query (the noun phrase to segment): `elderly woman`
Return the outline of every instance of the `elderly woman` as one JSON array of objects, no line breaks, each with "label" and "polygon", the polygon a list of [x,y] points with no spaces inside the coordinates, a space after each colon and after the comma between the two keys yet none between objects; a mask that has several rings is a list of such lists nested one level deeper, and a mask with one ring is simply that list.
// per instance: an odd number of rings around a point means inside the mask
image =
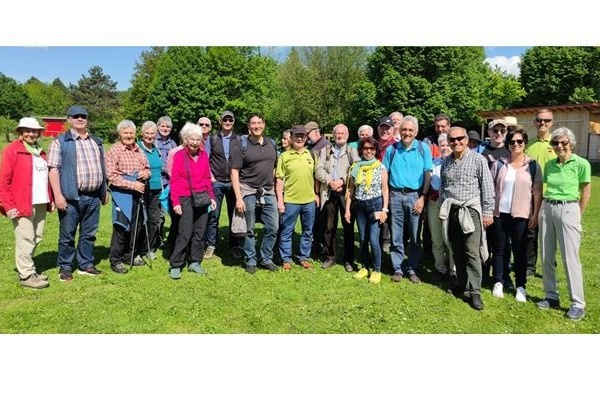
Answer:
[{"label": "elderly woman", "polygon": [[588,161],[574,153],[576,138],[572,131],[564,126],[552,132],[550,142],[558,158],[546,162],[544,169],[543,178],[545,185],[539,219],[539,227],[545,299],[537,303],[537,307],[544,310],[559,307],[559,299],[556,270],[556,251],[560,249],[566,277],[566,283],[570,298],[571,305],[565,316],[572,320],[581,320],[585,314],[585,306],[582,271],[579,255],[582,229],[581,218],[586,208],[591,192],[591,167]]},{"label": "elderly woman", "polygon": [[528,141],[528,135],[520,128],[507,136],[507,141],[510,154],[494,162],[491,171],[495,187],[494,223],[490,228],[493,232],[492,251],[493,255],[492,260],[494,284],[492,295],[499,298],[503,298],[503,286],[505,265],[509,263],[510,252],[505,251],[508,244],[512,244],[515,276],[517,286],[515,300],[519,302],[526,302],[526,273],[527,269],[526,250],[526,235],[527,229],[534,229],[537,225],[542,193],[542,176],[541,169],[537,162],[526,155],[525,151]]},{"label": "elderly woman", "polygon": [[373,137],[374,132],[372,127],[369,125],[364,124],[366,125],[361,125],[358,129],[357,133],[358,137],[358,141],[357,142],[349,142],[348,145],[349,147],[357,149],[358,147],[358,142],[362,139],[366,137]]},{"label": "elderly woman", "polygon": [[431,237],[432,250],[434,261],[434,280],[438,282],[447,281],[451,283],[456,280],[456,270],[453,261],[452,253],[450,248],[445,246],[443,239],[442,227],[442,223],[439,217],[440,208],[439,191],[441,180],[441,165],[444,157],[446,157],[453,152],[448,144],[447,134],[441,133],[437,139],[437,143],[441,156],[433,158],[433,168],[430,189],[427,198],[427,221]]},{"label": "elderly woman", "polygon": [[[201,266],[204,253],[202,242],[207,225],[210,210],[216,208],[216,203],[212,187],[208,156],[204,149],[202,127],[187,121],[180,133],[185,147],[174,154],[172,163],[170,196],[173,206],[173,212],[180,216],[178,230],[173,251],[170,257],[170,269],[169,274],[172,279],[181,279],[181,270],[188,259],[188,271],[200,274],[206,273]],[[202,194],[203,201],[196,201],[196,194]]]},{"label": "elderly woman", "polygon": [[[371,283],[381,283],[381,259],[382,252],[379,240],[381,224],[386,221],[388,213],[388,172],[379,159],[379,149],[377,141],[372,137],[366,137],[359,140],[358,151],[361,159],[350,167],[345,207],[345,219],[349,224],[351,220],[351,208],[353,204],[360,237],[361,260],[362,266],[353,278],[362,279],[368,276]],[[373,269],[369,277],[369,268]]]},{"label": "elderly woman", "polygon": [[282,132],[281,146],[281,152],[289,150],[291,147],[291,129],[287,129]]},{"label": "elderly woman", "polygon": [[163,165],[160,153],[154,143],[157,135],[157,125],[152,121],[147,121],[142,124],[141,131],[141,139],[137,143],[140,149],[142,150],[148,161],[151,174],[146,192],[144,198],[147,209],[148,219],[147,223],[148,229],[148,236],[147,240],[151,251],[147,256],[152,259],[156,258],[155,252],[161,243],[160,227],[161,221],[161,213],[160,196],[163,189],[161,179],[161,172]]},{"label": "elderly woman", "polygon": [[[141,255],[143,251],[142,244],[141,227],[143,220],[143,213],[140,207],[144,207],[143,200],[151,174],[147,158],[136,143],[136,126],[131,120],[123,120],[117,126],[118,142],[114,144],[106,154],[105,160],[108,179],[113,201],[113,230],[111,240],[109,258],[112,272],[123,274],[128,272],[126,265],[139,266],[144,264]],[[133,234],[135,242],[131,239]]]},{"label": "elderly woman", "polygon": [[17,128],[18,138],[6,147],[3,152],[2,163],[0,167],[0,210],[13,224],[15,240],[15,262],[21,286],[36,289],[41,289],[49,286],[47,276],[37,273],[33,258],[37,246],[42,240],[45,222],[46,211],[51,209],[52,197],[48,177],[48,170],[45,151],[37,144],[37,139],[43,129],[35,118],[26,117],[21,119]]}]

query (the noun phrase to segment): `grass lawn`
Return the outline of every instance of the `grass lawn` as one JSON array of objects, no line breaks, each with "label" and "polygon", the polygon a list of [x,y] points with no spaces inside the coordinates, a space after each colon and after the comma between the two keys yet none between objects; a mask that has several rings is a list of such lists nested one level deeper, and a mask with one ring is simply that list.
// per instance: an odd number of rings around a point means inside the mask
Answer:
[{"label": "grass lawn", "polygon": [[[58,218],[56,213],[48,214],[44,238],[34,257],[39,270],[50,275],[50,288],[38,291],[21,288],[18,284],[14,264],[14,243],[11,224],[6,218],[0,221],[0,236],[3,244],[0,249],[0,333],[304,333],[449,333],[600,333],[600,272],[598,268],[600,233],[600,169],[596,164],[592,184],[592,197],[583,220],[583,243],[581,248],[587,309],[587,316],[581,322],[574,322],[562,317],[569,304],[562,264],[559,260],[559,289],[562,310],[539,311],[534,304],[544,296],[541,276],[529,279],[527,290],[529,298],[527,303],[516,303],[512,293],[507,293],[504,299],[492,298],[489,288],[482,293],[485,309],[481,312],[475,311],[466,303],[447,294],[442,288],[427,282],[429,265],[425,263],[424,282],[417,285],[404,281],[395,285],[386,275],[379,286],[356,280],[339,265],[327,270],[303,270],[298,266],[291,271],[272,273],[261,269],[254,275],[249,275],[229,258],[229,250],[222,239],[213,259],[202,263],[209,275],[197,276],[184,270],[180,281],[172,281],[167,274],[168,262],[159,254],[152,267],[139,267],[124,275],[116,275],[109,269],[108,255],[111,232],[111,205],[103,207],[96,245],[97,268],[105,273],[96,277],[74,275],[73,281],[66,283],[58,281],[56,262]],[[221,238],[225,235],[225,222],[222,218],[220,233]],[[389,255],[384,255],[385,262],[389,267]]]}]

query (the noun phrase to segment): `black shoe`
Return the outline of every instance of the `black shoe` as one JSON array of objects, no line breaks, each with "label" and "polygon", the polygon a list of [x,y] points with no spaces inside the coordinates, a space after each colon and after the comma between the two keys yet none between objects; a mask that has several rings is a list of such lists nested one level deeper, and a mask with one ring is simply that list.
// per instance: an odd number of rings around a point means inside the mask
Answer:
[{"label": "black shoe", "polygon": [[235,247],[231,249],[231,254],[233,259],[242,259],[244,255],[243,256],[243,251],[239,248]]},{"label": "black shoe", "polygon": [[504,290],[509,291],[515,291],[515,288],[511,278],[509,277],[508,277],[504,279],[503,284]]},{"label": "black shoe", "polygon": [[445,274],[437,270],[434,270],[431,279],[433,283],[441,283],[445,282],[448,278],[449,277]]},{"label": "black shoe", "polygon": [[254,274],[257,270],[256,266],[252,265],[246,267],[246,272],[250,274]]},{"label": "black shoe", "polygon": [[326,269],[336,264],[336,258],[334,257],[328,257],[326,261],[321,265],[321,268]]},{"label": "black shoe", "polygon": [[278,267],[272,262],[269,263],[263,266],[266,269],[271,272],[275,272],[278,271]]},{"label": "black shoe", "polygon": [[483,302],[482,302],[480,294],[471,294],[471,306],[478,311],[483,310],[484,306]]},{"label": "black shoe", "polygon": [[344,268],[346,272],[354,272],[354,266],[349,262],[345,262],[344,264]]},{"label": "black shoe", "polygon": [[123,263],[119,263],[115,265],[111,265],[110,269],[116,273],[123,274],[128,273],[128,271],[125,267]]}]

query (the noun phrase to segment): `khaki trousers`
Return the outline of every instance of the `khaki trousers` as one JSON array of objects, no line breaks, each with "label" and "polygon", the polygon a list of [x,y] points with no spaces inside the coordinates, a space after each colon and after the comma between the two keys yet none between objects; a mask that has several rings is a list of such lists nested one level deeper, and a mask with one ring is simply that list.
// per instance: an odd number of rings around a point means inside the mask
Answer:
[{"label": "khaki trousers", "polygon": [[28,217],[18,217],[12,220],[14,229],[15,243],[15,262],[20,279],[25,279],[36,272],[33,258],[37,245],[41,242],[45,223],[46,210],[47,204],[32,205],[32,215]]}]

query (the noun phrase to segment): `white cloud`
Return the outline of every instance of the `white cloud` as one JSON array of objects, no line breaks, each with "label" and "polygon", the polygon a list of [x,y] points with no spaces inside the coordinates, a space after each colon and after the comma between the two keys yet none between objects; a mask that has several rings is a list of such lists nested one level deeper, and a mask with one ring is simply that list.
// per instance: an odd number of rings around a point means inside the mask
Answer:
[{"label": "white cloud", "polygon": [[494,56],[496,57],[486,58],[485,61],[494,68],[497,67],[503,71],[515,76],[519,76],[520,72],[520,66],[521,56],[513,56],[509,58],[505,56]]}]

